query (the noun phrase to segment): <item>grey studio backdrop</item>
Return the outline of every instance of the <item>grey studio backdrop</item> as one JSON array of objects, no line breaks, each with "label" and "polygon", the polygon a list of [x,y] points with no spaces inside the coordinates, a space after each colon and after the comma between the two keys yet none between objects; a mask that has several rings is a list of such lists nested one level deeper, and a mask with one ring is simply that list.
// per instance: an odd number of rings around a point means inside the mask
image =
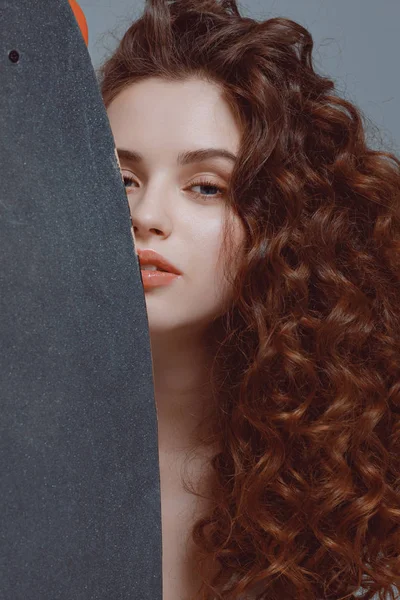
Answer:
[{"label": "grey studio backdrop", "polygon": [[[2,405],[0,452],[2,458],[0,600],[125,600],[161,598],[161,541],[156,424],[144,298],[139,283],[139,266],[133,250],[126,199],[114,152],[113,142],[84,43],[66,0],[41,0],[42,13],[32,0],[0,0],[0,118],[2,135],[0,139],[0,264],[0,329],[4,342],[0,348],[0,385]],[[398,152],[400,144],[397,62],[400,44],[396,31],[400,18],[400,0],[379,3],[363,0],[299,1],[266,2],[255,0],[242,5],[244,14],[260,19],[285,15],[305,25],[314,36],[316,69],[336,80],[340,93],[357,104],[382,134],[374,143]],[[130,0],[79,0],[89,22],[90,52],[94,67],[98,68],[144,5]],[[7,52],[15,45],[21,51],[20,64],[10,64]]]},{"label": "grey studio backdrop", "polygon": [[[238,3],[243,15],[260,20],[278,16],[290,18],[298,22],[309,30],[314,40],[314,63],[317,71],[334,79],[339,94],[357,105],[361,109],[368,121],[368,136],[372,147],[392,151],[400,156],[400,70],[399,66],[400,48],[400,0],[246,0]],[[145,2],[138,0],[80,0],[80,4],[85,13],[89,28],[89,51],[96,70],[104,60],[113,50],[132,20],[141,14]]]}]

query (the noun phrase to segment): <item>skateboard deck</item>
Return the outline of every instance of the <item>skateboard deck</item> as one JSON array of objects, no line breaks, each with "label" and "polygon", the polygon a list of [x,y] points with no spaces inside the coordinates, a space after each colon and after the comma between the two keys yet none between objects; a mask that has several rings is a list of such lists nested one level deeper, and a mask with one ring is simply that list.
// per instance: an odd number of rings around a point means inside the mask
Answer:
[{"label": "skateboard deck", "polygon": [[114,142],[87,48],[68,0],[0,0],[0,470],[0,597],[4,600],[162,600],[161,523],[157,424],[146,308],[139,265],[131,233],[128,204],[115,153]]}]

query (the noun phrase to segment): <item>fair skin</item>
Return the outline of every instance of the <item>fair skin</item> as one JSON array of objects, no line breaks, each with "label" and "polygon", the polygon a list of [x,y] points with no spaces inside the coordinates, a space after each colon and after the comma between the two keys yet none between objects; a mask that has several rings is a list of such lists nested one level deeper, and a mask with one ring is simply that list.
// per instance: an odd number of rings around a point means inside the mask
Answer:
[{"label": "fair skin", "polygon": [[[154,249],[182,272],[181,276],[168,286],[145,291],[153,365],[154,390],[157,409],[163,524],[163,552],[164,600],[187,598],[198,583],[193,566],[189,567],[182,551],[184,535],[205,504],[183,491],[181,483],[181,468],[187,452],[196,445],[195,430],[209,404],[208,378],[212,355],[204,339],[214,319],[223,313],[230,294],[229,284],[223,276],[225,265],[223,258],[218,260],[227,205],[224,193],[234,166],[233,160],[219,156],[178,164],[178,154],[203,149],[223,149],[237,157],[240,141],[240,129],[218,86],[197,78],[171,82],[157,78],[150,78],[126,87],[108,107],[108,114],[117,149],[130,207],[136,249]],[[244,238],[243,226],[237,216],[231,213],[234,224],[232,241],[239,257]],[[206,492],[205,455],[193,463],[191,475],[202,481]],[[122,150],[138,153],[142,159],[127,156]]]}]

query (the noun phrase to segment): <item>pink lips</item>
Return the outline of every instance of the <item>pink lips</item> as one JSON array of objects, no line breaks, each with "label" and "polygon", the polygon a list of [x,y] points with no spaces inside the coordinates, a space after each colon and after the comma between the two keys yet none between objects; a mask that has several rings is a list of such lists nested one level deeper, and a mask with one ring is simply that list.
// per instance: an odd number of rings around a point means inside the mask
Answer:
[{"label": "pink lips", "polygon": [[170,263],[162,256],[153,250],[149,249],[143,250],[138,249],[137,252],[139,259],[140,266],[151,265],[157,267],[157,270],[147,270],[141,269],[142,280],[144,289],[150,289],[156,287],[169,285],[173,281],[179,277],[181,273],[175,266]]},{"label": "pink lips", "polygon": [[167,261],[164,257],[153,250],[149,249],[142,250],[138,248],[137,252],[139,260],[141,266],[149,265],[153,265],[160,268],[161,271],[165,271],[179,275],[182,273],[173,265]]}]

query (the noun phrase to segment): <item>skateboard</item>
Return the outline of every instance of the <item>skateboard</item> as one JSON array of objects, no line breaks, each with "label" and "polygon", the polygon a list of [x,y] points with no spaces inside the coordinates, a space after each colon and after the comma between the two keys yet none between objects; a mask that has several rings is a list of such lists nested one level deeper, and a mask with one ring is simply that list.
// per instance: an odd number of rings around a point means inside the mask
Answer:
[{"label": "skateboard", "polygon": [[157,427],[147,315],[138,260],[132,236],[128,203],[115,153],[114,141],[84,38],[68,0],[0,1],[0,466],[0,538],[1,542],[0,597],[5,600],[162,600],[161,519]]}]

